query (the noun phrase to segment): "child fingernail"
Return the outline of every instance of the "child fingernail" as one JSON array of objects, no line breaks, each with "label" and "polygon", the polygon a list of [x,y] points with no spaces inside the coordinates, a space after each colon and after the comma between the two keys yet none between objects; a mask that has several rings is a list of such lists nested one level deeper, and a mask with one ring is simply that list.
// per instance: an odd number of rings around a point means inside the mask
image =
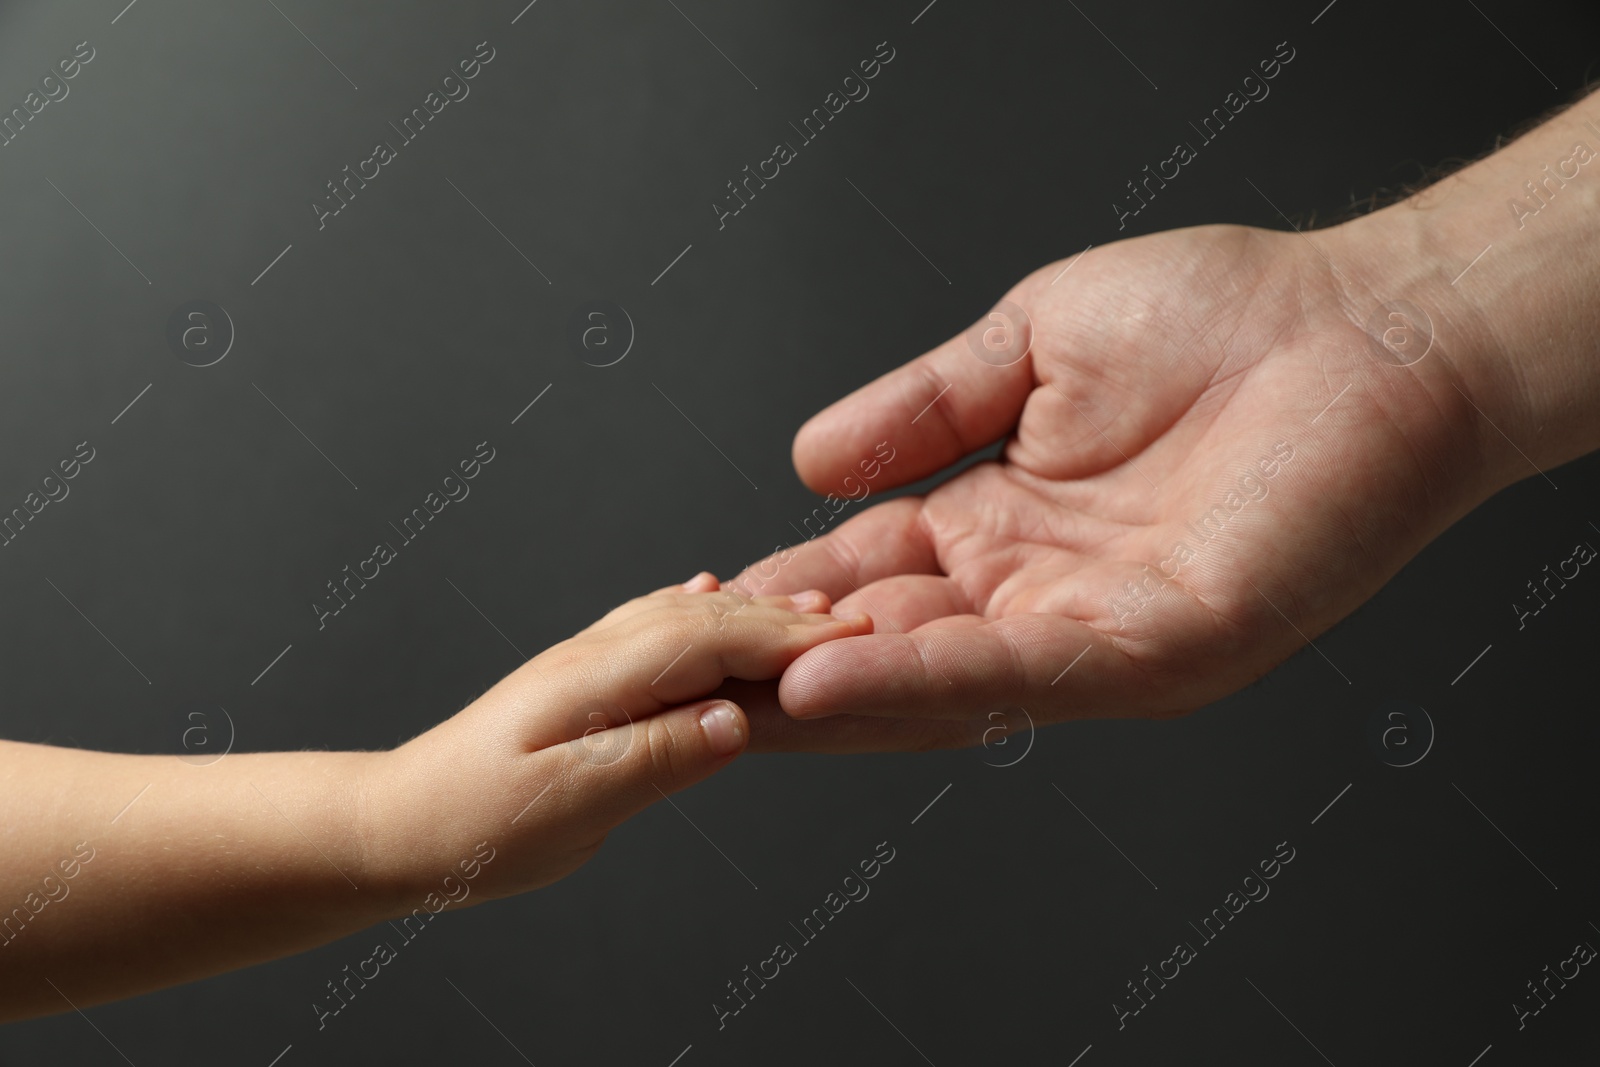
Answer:
[{"label": "child fingernail", "polygon": [[819,608],[827,602],[827,597],[820,590],[809,590],[794,594],[790,598],[796,611],[809,612]]},{"label": "child fingernail", "polygon": [[704,711],[700,717],[699,722],[711,751],[718,756],[730,755],[740,750],[744,743],[744,732],[739,715],[729,704],[719,703]]}]

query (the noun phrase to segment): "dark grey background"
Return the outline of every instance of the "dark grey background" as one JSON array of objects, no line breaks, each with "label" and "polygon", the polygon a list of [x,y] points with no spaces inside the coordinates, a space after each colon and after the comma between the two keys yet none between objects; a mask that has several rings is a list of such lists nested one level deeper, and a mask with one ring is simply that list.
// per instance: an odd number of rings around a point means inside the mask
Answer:
[{"label": "dark grey background", "polygon": [[[243,749],[393,745],[451,714],[518,663],[627,597],[709,567],[724,576],[783,541],[814,502],[788,464],[792,431],[822,405],[965,327],[1025,271],[1117,236],[1111,201],[1281,40],[1299,51],[1293,66],[1127,233],[1217,221],[1283,226],[1247,178],[1291,214],[1326,213],[1448,157],[1477,155],[1500,131],[1571,96],[1600,52],[1588,3],[1337,1],[1278,3],[745,5],[723,0],[538,1],[458,3],[312,4],[100,0],[6,5],[0,15],[0,105],[15,106],[55,59],[86,38],[98,56],[0,157],[5,364],[0,367],[0,503],[9,509],[84,438],[99,455],[0,557],[4,736],[120,751],[179,752],[189,709],[226,706]],[[311,1006],[342,967],[370,953],[371,934],[219,979],[0,1030],[0,1063],[263,1064],[386,1062],[515,1064],[610,1063],[746,1063],[1073,1063],[1461,1064],[1593,1062],[1600,980],[1587,972],[1519,1033],[1511,1002],[1582,939],[1596,941],[1593,656],[1600,589],[1576,585],[1519,634],[1507,603],[1600,522],[1593,457],[1510,489],[1450,532],[1319,646],[1355,684],[1307,651],[1246,692],[1180,722],[1072,724],[1041,732],[1020,764],[1012,750],[847,758],[755,757],[620,829],[589,867],[548,891],[444,917],[319,1034]],[[320,633],[307,603],[486,437],[499,458],[359,599]],[[1110,1004],[1282,840],[1298,851],[1271,891],[1121,1033]],[[480,78],[320,233],[307,203],[484,39],[498,52]],[[856,103],[720,233],[710,203],[884,39],[898,55]],[[750,1007],[718,1033],[712,1001],[884,839],[898,858]],[[206,370],[179,363],[163,337],[168,314],[195,297],[223,304],[238,329],[232,353]],[[572,311],[597,296],[628,308],[638,343],[617,367],[585,367],[562,340]],[[1405,770],[1382,764],[1363,731],[1387,698],[1426,706],[1438,732],[1427,759]],[[686,413],[760,488],[756,491],[685,420]],[[846,182],[880,206],[936,270]]]}]

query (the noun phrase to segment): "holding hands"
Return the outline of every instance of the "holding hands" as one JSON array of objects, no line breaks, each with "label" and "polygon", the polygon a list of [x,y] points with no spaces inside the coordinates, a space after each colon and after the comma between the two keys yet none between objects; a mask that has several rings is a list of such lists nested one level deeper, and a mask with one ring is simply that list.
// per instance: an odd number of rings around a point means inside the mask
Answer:
[{"label": "holding hands", "polygon": [[[540,888],[573,872],[598,849],[611,829],[650,804],[717,771],[745,748],[749,723],[737,704],[703,699],[727,679],[774,680],[797,656],[830,640],[870,633],[871,619],[829,615],[830,599],[817,591],[749,598],[721,590],[714,576],[705,574],[628,602],[576,635],[533,658],[447,722],[388,752],[234,754],[200,770],[169,756],[135,756],[0,742],[0,778],[31,815],[15,821],[8,861],[0,871],[0,900],[20,903],[12,921],[0,928],[0,1021],[124,997],[304,950],[381,922]],[[37,872],[55,868],[64,842],[81,841],[95,858],[65,890],[37,889]]]}]

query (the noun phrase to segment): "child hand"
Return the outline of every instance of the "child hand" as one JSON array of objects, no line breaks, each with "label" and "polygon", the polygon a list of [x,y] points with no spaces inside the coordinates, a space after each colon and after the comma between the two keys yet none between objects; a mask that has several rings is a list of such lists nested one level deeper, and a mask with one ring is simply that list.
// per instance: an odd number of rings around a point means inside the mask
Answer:
[{"label": "child hand", "polygon": [[776,678],[800,654],[829,640],[872,632],[870,617],[835,618],[823,593],[746,597],[720,589],[715,576],[706,574],[627,602],[578,634],[537,655],[456,716],[390,753],[378,754],[364,774],[362,805],[364,868],[368,884],[393,898],[400,914],[407,914],[452,873],[458,886],[471,870],[469,892],[474,902],[539,888],[569,874],[591,857],[612,828],[649,805],[712,774],[744,749],[750,731],[743,710],[728,700],[703,700],[729,678],[757,681]]}]

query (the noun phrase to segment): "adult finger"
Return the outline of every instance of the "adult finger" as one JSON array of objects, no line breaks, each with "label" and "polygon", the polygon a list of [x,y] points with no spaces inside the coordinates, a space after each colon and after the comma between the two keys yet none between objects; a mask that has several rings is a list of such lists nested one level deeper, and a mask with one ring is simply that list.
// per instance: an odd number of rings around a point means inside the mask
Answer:
[{"label": "adult finger", "polygon": [[814,720],[798,720],[786,714],[778,702],[778,683],[729,680],[712,695],[735,701],[744,710],[750,726],[749,752],[801,752],[839,755],[890,752],[916,752],[973,747],[993,742],[996,725],[991,721],[958,721],[938,719],[907,719],[842,714]]},{"label": "adult finger", "polygon": [[723,587],[751,594],[790,593],[815,588],[827,593],[835,602],[879,579],[899,574],[940,574],[935,546],[919,520],[922,507],[921,497],[903,497],[872,506],[826,533],[793,547],[781,549],[748,567]]},{"label": "adult finger", "polygon": [[873,486],[885,488],[912,483],[1005,436],[1017,423],[1035,380],[1029,351],[1032,340],[1032,326],[1008,298],[968,330],[841,399],[808,420],[796,434],[792,458],[802,481],[819,493],[848,493],[850,477],[859,482],[870,476]]},{"label": "adult finger", "polygon": [[779,685],[780,704],[793,718],[810,719],[838,714],[960,720],[982,719],[990,713],[1022,705],[1040,723],[1072,718],[1170,714],[1194,706],[1192,690],[1160,676],[1102,632],[1075,620],[1049,614],[1024,614],[976,625],[927,627],[909,633],[865,635],[818,646],[797,659],[786,671]]}]

